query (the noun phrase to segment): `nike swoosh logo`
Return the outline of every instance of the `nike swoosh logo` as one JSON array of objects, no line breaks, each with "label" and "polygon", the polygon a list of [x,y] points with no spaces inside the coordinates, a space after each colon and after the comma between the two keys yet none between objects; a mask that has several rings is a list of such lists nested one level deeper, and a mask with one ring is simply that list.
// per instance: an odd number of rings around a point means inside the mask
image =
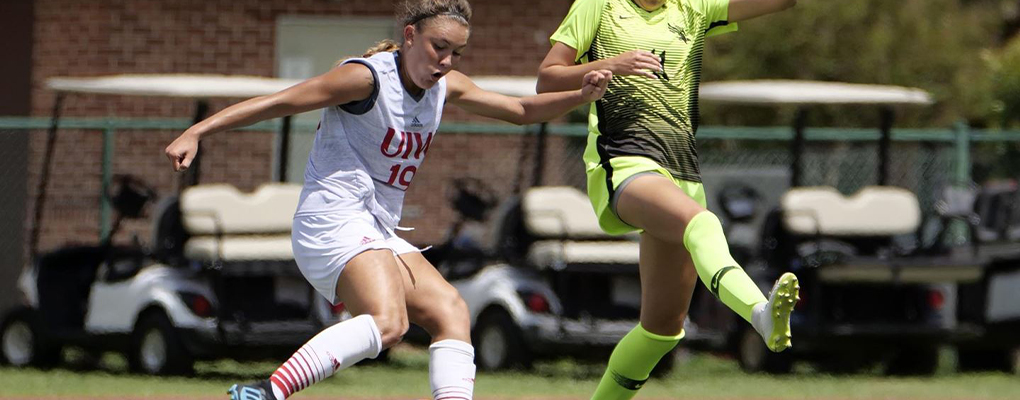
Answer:
[{"label": "nike swoosh logo", "polygon": [[621,15],[619,15],[619,19],[627,19],[631,18],[631,16]]}]

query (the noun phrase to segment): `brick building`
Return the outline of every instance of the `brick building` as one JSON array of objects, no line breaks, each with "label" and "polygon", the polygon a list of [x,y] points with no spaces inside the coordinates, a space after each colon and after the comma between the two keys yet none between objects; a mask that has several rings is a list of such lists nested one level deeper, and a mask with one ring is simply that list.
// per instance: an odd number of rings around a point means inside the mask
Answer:
[{"label": "brick building", "polygon": [[[50,77],[91,77],[122,73],[218,73],[270,77],[281,77],[282,30],[302,19],[338,26],[370,19],[394,23],[395,1],[353,0],[174,0],[14,0],[0,17],[0,23],[26,34],[3,39],[26,49],[12,63],[29,66],[19,73],[19,80],[32,80],[5,101],[22,105],[33,116],[49,116],[55,95],[44,87]],[[408,194],[404,224],[418,229],[407,237],[420,244],[439,242],[453,215],[444,193],[451,178],[470,176],[497,183],[497,190],[510,190],[506,183],[515,177],[515,162],[491,163],[486,160],[518,158],[523,142],[519,136],[441,134]],[[534,1],[502,1],[474,0],[470,44],[459,68],[470,76],[488,76],[492,74],[533,75],[549,47],[548,38],[570,6],[570,0]],[[94,242],[99,234],[99,202],[101,138],[100,132],[65,130],[59,133],[39,247],[44,250],[69,243]],[[271,178],[272,133],[239,133],[221,135],[203,142],[203,183],[226,182],[248,191]],[[180,132],[158,131],[117,131],[112,173],[133,173],[163,193],[171,192],[174,178],[161,151]],[[62,106],[61,117],[189,117],[195,105],[191,100],[113,96],[71,95]],[[46,135],[36,131],[28,143],[28,198],[34,200]],[[145,243],[149,237],[149,221],[131,222],[117,238],[120,242],[136,235]],[[445,122],[479,119],[448,106]],[[212,101],[213,112],[233,101]],[[12,103],[1,114],[18,114]],[[33,202],[29,200],[27,215],[31,215]],[[338,48],[345,40],[337,37]],[[322,38],[307,38],[322,43]]]},{"label": "brick building", "polygon": [[[310,42],[318,48],[318,56],[339,58],[364,48],[364,37],[371,32],[396,32],[394,10],[396,1],[354,0],[5,0],[0,6],[0,47],[7,49],[0,70],[5,79],[0,80],[0,116],[50,116],[56,95],[45,88],[45,80],[57,76],[83,77],[135,73],[202,73],[292,77],[321,73],[321,62],[283,62],[287,52]],[[527,143],[520,135],[440,134],[407,197],[404,224],[418,229],[404,236],[418,245],[439,242],[454,216],[446,198],[450,180],[460,176],[474,176],[493,183],[500,193],[508,193],[519,163],[528,161],[523,151]],[[470,45],[458,69],[469,75],[534,75],[548,47],[548,38],[570,6],[571,0],[474,0]],[[99,212],[102,136],[100,131],[62,129],[57,138],[38,248],[43,251],[72,243],[95,243],[100,234]],[[272,178],[272,157],[275,135],[268,132],[237,132],[215,136],[203,142],[202,182],[227,182],[247,191]],[[9,223],[8,242],[26,242],[45,149],[45,131],[17,131],[2,134],[8,173],[0,178],[9,198],[5,221],[25,220],[20,239],[15,221]],[[163,194],[173,193],[175,177],[161,151],[180,132],[118,130],[114,141],[113,174],[134,174]],[[191,100],[119,96],[71,95],[62,106],[61,117],[189,118],[195,105]],[[135,236],[147,244],[150,236],[150,221],[131,221],[114,239],[123,243]],[[6,282],[11,282],[23,264],[11,244],[0,272]],[[448,108],[443,122],[481,121],[454,108]],[[212,113],[237,100],[210,102]],[[566,142],[554,138],[549,151],[556,152]],[[324,36],[301,26],[311,26],[331,34]],[[563,163],[548,163],[550,172]],[[292,47],[281,47],[281,42],[298,44]],[[361,43],[349,43],[348,38],[357,38]]]}]

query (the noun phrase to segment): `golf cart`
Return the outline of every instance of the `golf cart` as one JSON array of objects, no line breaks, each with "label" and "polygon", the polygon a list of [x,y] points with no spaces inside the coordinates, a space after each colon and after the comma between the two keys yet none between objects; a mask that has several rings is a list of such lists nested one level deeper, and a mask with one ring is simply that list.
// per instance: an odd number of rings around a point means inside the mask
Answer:
[{"label": "golf cart", "polygon": [[1016,334],[1020,329],[1020,304],[1016,297],[1020,289],[1020,189],[1015,181],[986,184],[970,193],[965,199],[974,206],[968,208],[968,219],[972,221],[970,235],[973,251],[991,260],[981,281],[959,286],[959,321],[982,326],[981,335],[960,339],[956,345],[958,366],[963,371],[979,371],[994,370],[1020,373],[1020,338]]},{"label": "golf cart", "polygon": [[[159,197],[136,178],[117,178],[120,190],[110,190],[114,184],[107,161],[103,167],[103,215],[110,213],[107,204],[111,200],[119,218],[140,218],[147,209],[152,222],[152,236],[149,245],[114,246],[112,239],[120,222],[103,231],[99,246],[65,248],[37,255],[38,232],[62,103],[68,93],[82,93],[182,97],[196,100],[194,123],[206,117],[208,98],[243,98],[273,93],[296,83],[288,80],[210,75],[126,75],[86,79],[52,78],[48,85],[58,93],[48,140],[30,248],[33,261],[19,279],[27,303],[0,316],[1,360],[14,365],[53,366],[59,362],[62,347],[74,346],[96,355],[108,350],[126,353],[132,370],[154,374],[189,374],[195,360],[225,357],[242,358],[288,355],[323,328],[350,316],[341,305],[331,306],[304,281],[294,264],[289,234],[301,186],[279,182],[265,184],[249,194],[225,184],[199,184],[201,159],[197,157],[178,183],[178,191]],[[284,117],[278,140],[275,177],[285,178],[291,117]],[[514,80],[478,78],[475,83],[490,90],[508,92],[519,86]],[[104,135],[104,160],[110,157],[112,135]],[[153,122],[153,129],[166,129],[165,125]]]},{"label": "golf cart", "polygon": [[[189,374],[195,360],[223,357],[242,358],[288,355],[324,327],[339,321],[338,311],[314,292],[297,271],[291,254],[289,232],[300,186],[282,183],[267,183],[249,195],[223,184],[199,185],[198,162],[181,178],[180,193],[163,194],[154,208],[147,206],[157,200],[156,192],[133,176],[112,177],[107,161],[103,168],[103,214],[109,202],[117,213],[111,229],[104,230],[98,246],[65,247],[41,254],[36,250],[59,119],[60,104],[67,94],[82,93],[183,97],[197,100],[194,122],[205,118],[208,98],[243,98],[276,92],[295,82],[252,77],[149,75],[78,79],[52,78],[47,85],[58,93],[46,154],[30,244],[31,263],[18,283],[28,302],[3,314],[1,360],[16,366],[51,367],[60,361],[62,347],[80,347],[95,360],[104,351],[124,352],[133,371],[151,374]],[[153,222],[151,244],[114,245],[112,239],[124,219],[144,217],[147,210]],[[289,124],[285,123],[281,136],[286,137]]]},{"label": "golf cart", "polygon": [[[568,186],[542,186],[542,174],[548,138],[548,125],[542,124],[529,131],[528,145],[523,147],[521,158],[534,161],[518,163],[510,195],[502,200],[484,181],[468,178],[454,178],[448,198],[452,207],[460,217],[448,231],[446,241],[423,253],[459,291],[470,309],[477,366],[482,369],[526,368],[536,359],[564,356],[605,358],[614,346],[638,321],[640,305],[640,285],[638,277],[638,244],[636,235],[617,237],[606,235],[599,227],[586,195],[579,188]],[[490,87],[506,87],[501,92],[517,96],[534,94],[535,81],[533,77],[494,78],[483,80]],[[671,367],[672,357],[666,357],[654,373],[664,373]],[[532,169],[530,181],[525,179],[527,169]]]},{"label": "golf cart", "polygon": [[[702,101],[751,105],[792,105],[798,107],[791,150],[792,161],[788,187],[774,202],[763,204],[747,189],[735,196],[720,196],[720,205],[725,215],[749,202],[768,211],[760,220],[758,242],[749,244],[749,258],[743,265],[764,290],[781,272],[794,271],[801,280],[801,299],[791,320],[795,346],[783,353],[770,353],[753,330],[736,318],[719,318],[726,313],[703,289],[696,294],[690,317],[698,336],[727,338],[726,342],[691,342],[733,352],[746,371],[788,372],[795,360],[810,360],[825,371],[850,372],[878,362],[885,362],[887,374],[931,374],[937,367],[939,347],[982,335],[982,325],[957,318],[957,285],[979,285],[994,259],[968,245],[949,244],[953,221],[970,221],[971,211],[953,187],[948,185],[934,215],[924,217],[916,193],[889,185],[894,106],[923,105],[932,103],[926,92],[915,89],[869,85],[792,81],[752,81],[704,84],[701,89]],[[809,105],[874,105],[881,109],[877,181],[848,196],[829,186],[804,186],[805,121]],[[748,183],[735,181],[708,184],[723,187]],[[737,225],[751,218],[730,220]]]}]

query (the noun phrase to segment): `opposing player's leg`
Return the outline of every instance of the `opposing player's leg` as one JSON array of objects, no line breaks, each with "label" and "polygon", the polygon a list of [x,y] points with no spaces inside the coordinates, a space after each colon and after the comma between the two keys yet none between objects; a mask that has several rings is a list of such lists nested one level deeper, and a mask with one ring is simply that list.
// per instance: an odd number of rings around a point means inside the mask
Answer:
[{"label": "opposing player's leg", "polygon": [[647,234],[642,234],[640,246],[641,309],[640,323],[617,344],[611,356],[605,373],[592,399],[598,400],[624,400],[632,398],[648,379],[652,370],[664,355],[668,354],[684,336],[683,327],[692,294],[698,278],[690,256],[682,246],[676,246]]},{"label": "opposing player's leg", "polygon": [[[621,194],[617,206],[621,219],[643,229],[646,233],[666,242],[684,246],[692,256],[697,272],[704,284],[726,305],[755,327],[772,351],[782,351],[792,345],[789,319],[798,295],[799,286],[794,274],[786,274],[777,283],[777,289],[770,294],[771,299],[766,299],[756,285],[731,256],[719,218],[704,208],[703,191],[700,184],[682,181],[680,185],[693,187],[683,188],[664,176],[647,175],[636,178]],[[761,315],[772,315],[768,319]],[[701,197],[697,202],[693,197]]]}]

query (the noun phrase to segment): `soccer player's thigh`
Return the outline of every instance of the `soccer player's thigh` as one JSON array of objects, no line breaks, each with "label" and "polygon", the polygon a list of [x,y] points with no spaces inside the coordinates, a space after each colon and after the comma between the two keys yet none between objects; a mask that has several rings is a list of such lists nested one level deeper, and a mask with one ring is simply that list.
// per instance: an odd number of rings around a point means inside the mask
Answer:
[{"label": "soccer player's thigh", "polygon": [[683,323],[688,311],[693,291],[697,283],[698,276],[690,255],[683,245],[665,241],[647,233],[642,233],[640,243],[640,276],[642,291],[642,303],[640,319],[643,327],[650,332],[663,335],[678,335],[683,327]]},{"label": "soccer player's thigh", "polygon": [[618,214],[621,220],[633,226],[643,229],[645,233],[661,240],[683,245],[683,237],[686,224],[696,215],[705,209],[676,185],[673,181],[663,176],[655,174],[648,174],[637,177],[620,193],[616,208]]},{"label": "soccer player's thigh", "polygon": [[404,282],[407,308],[410,320],[430,333],[434,340],[454,339],[468,341],[470,333],[470,319],[467,307],[457,290],[418,252],[409,252],[397,256]]},{"label": "soccer player's thigh", "polygon": [[400,269],[394,259],[391,250],[366,250],[348,261],[338,279],[337,286],[337,298],[355,315],[369,314],[373,316],[384,337],[384,342],[388,341],[392,335],[402,336],[407,326],[407,315],[404,290]]}]

